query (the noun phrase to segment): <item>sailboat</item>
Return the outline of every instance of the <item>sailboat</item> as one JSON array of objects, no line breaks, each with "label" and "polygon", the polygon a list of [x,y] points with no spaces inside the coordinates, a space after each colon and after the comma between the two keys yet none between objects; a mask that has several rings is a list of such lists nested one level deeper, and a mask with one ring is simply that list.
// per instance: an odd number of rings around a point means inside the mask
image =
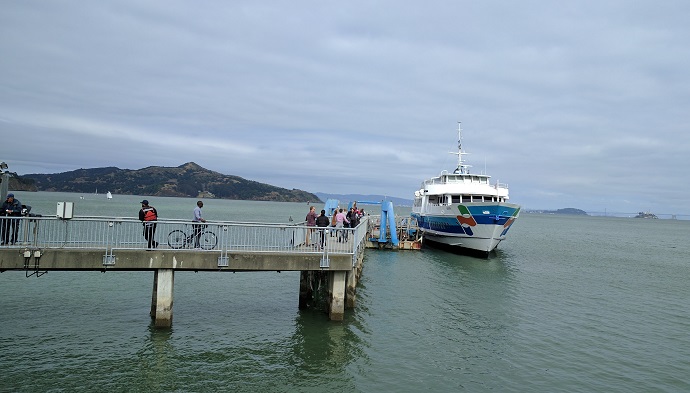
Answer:
[{"label": "sailboat", "polygon": [[106,195],[107,200],[108,199],[112,199],[113,197],[110,191],[108,191]]}]

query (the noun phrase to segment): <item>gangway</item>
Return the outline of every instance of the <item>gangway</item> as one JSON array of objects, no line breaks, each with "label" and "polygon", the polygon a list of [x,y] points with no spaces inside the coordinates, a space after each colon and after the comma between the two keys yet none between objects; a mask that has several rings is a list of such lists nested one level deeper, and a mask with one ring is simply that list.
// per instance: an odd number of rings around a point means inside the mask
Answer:
[{"label": "gangway", "polygon": [[[394,211],[393,203],[387,200],[381,201],[358,200],[349,202],[348,206],[348,210],[354,206],[369,205],[381,205],[381,213],[380,217],[372,216],[368,223],[366,242],[368,248],[421,249],[421,237],[415,220],[411,217],[397,218]],[[325,209],[328,215],[330,206],[334,211],[339,205],[339,201],[334,199],[330,199],[326,201]]]}]

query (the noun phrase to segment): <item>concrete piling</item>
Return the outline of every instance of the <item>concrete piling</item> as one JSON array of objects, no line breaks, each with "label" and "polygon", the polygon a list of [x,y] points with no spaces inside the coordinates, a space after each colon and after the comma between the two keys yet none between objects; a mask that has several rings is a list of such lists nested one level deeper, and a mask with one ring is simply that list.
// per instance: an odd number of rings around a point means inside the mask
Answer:
[{"label": "concrete piling", "polygon": [[345,271],[331,271],[329,274],[329,298],[330,302],[329,307],[329,318],[332,320],[342,321],[344,317],[345,299],[346,273]]},{"label": "concrete piling", "polygon": [[[155,314],[154,323],[156,328],[168,328],[172,326],[173,308],[173,299],[174,271],[171,269],[157,269],[155,275],[154,293],[153,296],[155,299]],[[154,312],[152,303],[152,313]]]},{"label": "concrete piling", "polygon": [[300,281],[299,302],[298,309],[306,309],[312,303],[313,299],[313,284],[314,278],[313,272],[309,271],[300,271]]}]

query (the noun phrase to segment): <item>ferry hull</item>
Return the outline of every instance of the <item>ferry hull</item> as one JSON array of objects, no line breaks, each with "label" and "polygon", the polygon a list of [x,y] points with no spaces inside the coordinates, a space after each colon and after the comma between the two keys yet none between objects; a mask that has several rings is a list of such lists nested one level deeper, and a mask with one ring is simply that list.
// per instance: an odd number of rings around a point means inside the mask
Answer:
[{"label": "ferry hull", "polygon": [[[482,256],[488,256],[491,251],[495,250],[499,243],[506,238],[507,232],[519,215],[520,207],[515,204],[488,205],[484,204],[474,206],[466,204],[451,207],[435,214],[411,213],[417,221],[425,243],[431,242],[444,248],[459,252],[467,251],[469,253]],[[452,214],[453,211],[465,212],[462,214]]]}]

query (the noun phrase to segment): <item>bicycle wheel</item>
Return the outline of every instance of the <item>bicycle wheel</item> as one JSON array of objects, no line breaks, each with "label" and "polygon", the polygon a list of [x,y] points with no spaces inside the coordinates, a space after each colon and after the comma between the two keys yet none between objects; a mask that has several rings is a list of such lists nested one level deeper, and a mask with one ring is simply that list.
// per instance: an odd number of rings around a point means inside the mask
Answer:
[{"label": "bicycle wheel", "polygon": [[199,243],[200,247],[205,250],[210,250],[215,248],[217,244],[217,238],[215,234],[211,232],[207,231],[203,231],[200,236]]},{"label": "bicycle wheel", "polygon": [[174,230],[169,233],[168,238],[168,244],[171,248],[176,249],[180,249],[184,247],[186,243],[186,234],[181,230]]}]

